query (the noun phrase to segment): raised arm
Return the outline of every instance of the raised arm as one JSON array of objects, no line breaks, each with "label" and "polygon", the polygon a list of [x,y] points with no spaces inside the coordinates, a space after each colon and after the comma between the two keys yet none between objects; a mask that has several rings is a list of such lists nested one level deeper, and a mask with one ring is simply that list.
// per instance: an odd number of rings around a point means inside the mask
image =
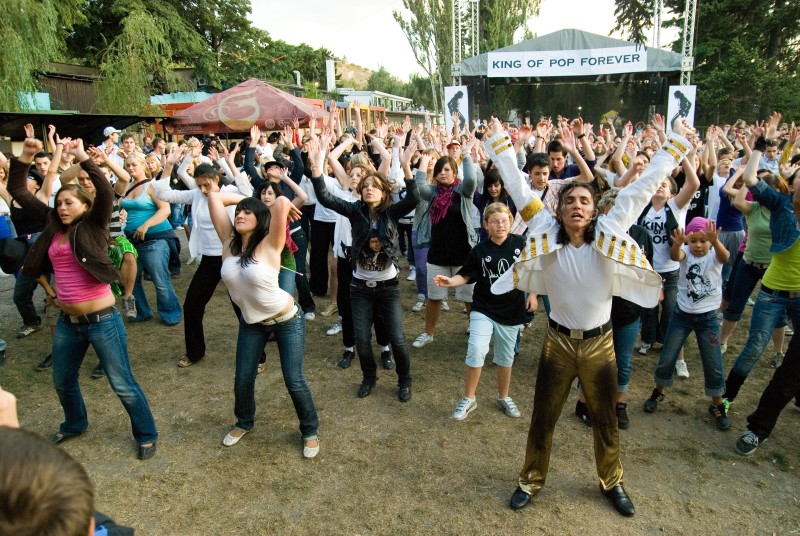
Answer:
[{"label": "raised arm", "polygon": [[75,156],[75,160],[88,175],[95,189],[95,194],[94,201],[91,208],[85,217],[99,226],[104,226],[108,224],[111,216],[114,197],[114,193],[110,184],[105,175],[90,157],[88,153],[84,150],[83,140],[77,139],[66,145],[65,149]]},{"label": "raised arm", "polygon": [[674,199],[676,205],[681,209],[689,203],[700,186],[700,182],[695,167],[695,153],[696,149],[692,147],[686,156],[681,162],[682,167],[686,178],[683,186]]},{"label": "raised arm", "polygon": [[246,197],[244,196],[226,192],[210,192],[208,198],[208,203],[210,216],[216,232],[223,245],[223,258],[230,256],[230,243],[234,229],[228,212],[225,207],[229,205],[234,205]]},{"label": "raised arm", "polygon": [[120,196],[124,196],[130,183],[130,175],[126,170],[121,167],[103,151],[95,147],[90,146],[87,150],[93,158],[95,158],[107,166],[117,178],[117,180],[114,185],[114,191]]},{"label": "raised arm", "polygon": [[[749,190],[745,187],[743,187],[738,189],[732,201],[733,206],[738,210],[744,214],[747,214],[751,212],[753,208],[754,202],[746,200],[746,197]],[[745,170],[742,167],[737,173],[741,174]]]},{"label": "raised arm", "polygon": [[328,155],[328,161],[333,171],[333,174],[344,190],[348,189],[349,183],[349,178],[345,170],[339,161],[339,160],[344,152],[355,144],[355,140],[352,138],[347,138],[346,140],[335,147]]},{"label": "raised arm", "polygon": [[19,157],[11,159],[7,190],[12,197],[21,207],[38,221],[45,221],[51,208],[39,199],[27,189],[27,174],[34,159],[34,155],[43,149],[42,142],[33,137],[33,126],[26,130],[26,136],[23,146],[23,150]]},{"label": "raised arm", "polygon": [[670,258],[674,261],[679,262],[685,259],[686,255],[682,248],[686,241],[685,233],[683,228],[678,228],[674,230],[672,237],[672,244],[670,248]]},{"label": "raised arm", "polygon": [[308,196],[304,190],[295,182],[289,176],[288,172],[285,168],[281,168],[280,180],[294,193],[295,197],[291,201],[295,207],[300,208],[307,202]]}]

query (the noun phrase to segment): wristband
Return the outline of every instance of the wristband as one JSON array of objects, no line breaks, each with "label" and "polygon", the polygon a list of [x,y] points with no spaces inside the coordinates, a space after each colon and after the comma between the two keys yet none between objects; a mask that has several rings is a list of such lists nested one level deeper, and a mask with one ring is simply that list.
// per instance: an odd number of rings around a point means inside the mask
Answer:
[{"label": "wristband", "polygon": [[577,139],[581,139],[585,137],[587,135],[582,133],[583,134],[578,135],[577,138]]},{"label": "wristband", "polygon": [[766,149],[766,139],[762,136],[761,136],[755,141],[753,149],[754,150],[764,153]]}]

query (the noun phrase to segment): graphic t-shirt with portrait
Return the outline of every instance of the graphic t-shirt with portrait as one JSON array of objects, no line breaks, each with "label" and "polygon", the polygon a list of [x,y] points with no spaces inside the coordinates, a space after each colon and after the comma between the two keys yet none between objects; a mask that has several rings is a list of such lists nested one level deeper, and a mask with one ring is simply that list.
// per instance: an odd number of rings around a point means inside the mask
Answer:
[{"label": "graphic t-shirt with portrait", "polygon": [[682,311],[694,314],[704,313],[718,309],[721,303],[722,295],[721,291],[722,283],[722,265],[719,261],[713,247],[702,257],[695,257],[685,244],[682,249],[686,256],[680,263],[677,304]]}]

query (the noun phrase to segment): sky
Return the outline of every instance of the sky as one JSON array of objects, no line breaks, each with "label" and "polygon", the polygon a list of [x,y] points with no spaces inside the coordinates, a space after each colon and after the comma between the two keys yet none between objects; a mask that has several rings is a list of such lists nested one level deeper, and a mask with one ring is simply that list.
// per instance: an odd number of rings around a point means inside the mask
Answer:
[{"label": "sky", "polygon": [[[374,70],[383,65],[388,71],[406,82],[412,73],[421,73],[405,35],[392,16],[393,9],[403,11],[402,0],[349,0],[345,2],[334,2],[318,0],[251,0],[252,12],[250,18],[255,26],[267,31],[273,39],[279,39],[296,45],[304,42],[315,48],[324,47],[349,62]],[[573,28],[606,36],[615,25],[613,0],[542,0],[539,15],[529,20],[528,25],[533,33],[540,36],[562,29]],[[677,31],[661,31],[662,47],[677,38]]]}]

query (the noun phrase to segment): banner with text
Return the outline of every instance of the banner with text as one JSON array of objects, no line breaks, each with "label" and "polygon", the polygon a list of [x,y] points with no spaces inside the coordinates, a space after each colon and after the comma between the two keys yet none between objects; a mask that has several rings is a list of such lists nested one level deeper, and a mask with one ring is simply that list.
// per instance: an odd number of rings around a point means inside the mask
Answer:
[{"label": "banner with text", "polygon": [[611,48],[553,51],[489,52],[487,77],[550,77],[642,72],[647,71],[647,48],[640,46],[612,47]]}]

